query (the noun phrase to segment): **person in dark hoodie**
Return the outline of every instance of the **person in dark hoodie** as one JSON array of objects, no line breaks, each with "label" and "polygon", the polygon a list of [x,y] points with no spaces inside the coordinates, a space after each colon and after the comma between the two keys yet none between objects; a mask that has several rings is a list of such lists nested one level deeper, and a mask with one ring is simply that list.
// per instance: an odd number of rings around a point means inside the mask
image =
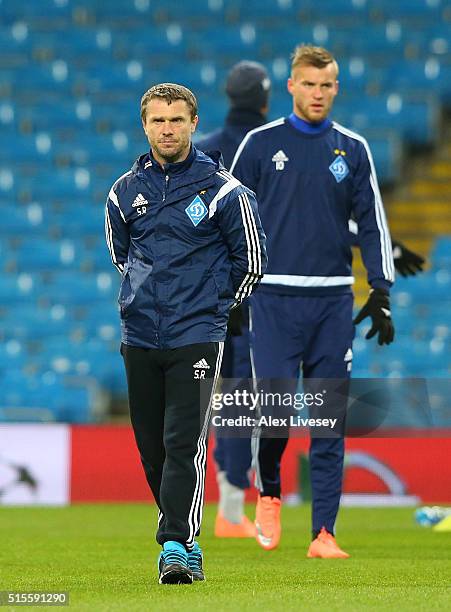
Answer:
[{"label": "person in dark hoodie", "polygon": [[196,97],[183,85],[164,83],[150,88],[141,99],[141,118],[144,131],[150,144],[150,151],[139,157],[131,169],[114,182],[107,199],[105,221],[106,240],[112,260],[122,276],[119,298],[122,338],[121,350],[126,369],[131,420],[145,475],[159,509],[156,541],[163,547],[158,561],[159,583],[188,583],[204,579],[201,550],[195,539],[200,531],[203,505],[207,439],[214,387],[219,375],[229,311],[250,295],[264,273],[266,266],[265,238],[259,218],[254,194],[226,171],[217,155],[207,156],[192,145],[191,139],[198,122]]},{"label": "person in dark hoodie", "polygon": [[233,66],[228,74],[225,89],[230,105],[224,126],[207,135],[196,142],[196,147],[203,151],[212,150],[219,150],[223,157],[225,167],[230,168],[234,156],[237,149],[247,132],[266,123],[269,106],[269,98],[271,87],[271,82],[266,68],[261,64],[255,61],[243,60]]},{"label": "person in dark hoodie", "polygon": [[[228,75],[225,88],[230,107],[223,127],[207,135],[196,143],[196,147],[205,152],[212,151],[221,151],[225,165],[229,169],[237,149],[247,132],[266,123],[270,96],[271,82],[266,68],[258,62],[243,60],[233,66]],[[220,537],[255,537],[255,527],[244,513],[245,490],[250,486],[248,473],[252,462],[250,438],[224,437],[217,435],[214,456],[218,468],[217,477],[219,492],[219,506],[215,524],[215,536]],[[233,392],[239,380],[243,386],[252,378],[249,339],[249,316],[246,302],[231,311],[224,349],[221,373],[223,380],[222,392]]]}]

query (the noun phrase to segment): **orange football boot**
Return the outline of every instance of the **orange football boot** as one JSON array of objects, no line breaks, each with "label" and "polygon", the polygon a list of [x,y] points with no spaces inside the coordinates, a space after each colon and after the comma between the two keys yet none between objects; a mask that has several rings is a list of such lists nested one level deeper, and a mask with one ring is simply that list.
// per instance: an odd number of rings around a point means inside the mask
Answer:
[{"label": "orange football boot", "polygon": [[349,558],[350,555],[339,548],[333,535],[331,534],[323,527],[315,540],[312,541],[309,547],[307,555],[308,558],[325,558],[329,559],[334,558]]},{"label": "orange football boot", "polygon": [[255,538],[255,525],[245,516],[243,516],[241,522],[237,524],[225,519],[221,513],[218,513],[216,517],[214,533],[216,537],[223,538]]},{"label": "orange football boot", "polygon": [[256,534],[255,536],[260,546],[266,550],[271,550],[276,548],[279,544],[281,533],[280,513],[281,507],[281,500],[275,497],[265,496],[261,497],[259,496],[257,501],[255,522]]}]

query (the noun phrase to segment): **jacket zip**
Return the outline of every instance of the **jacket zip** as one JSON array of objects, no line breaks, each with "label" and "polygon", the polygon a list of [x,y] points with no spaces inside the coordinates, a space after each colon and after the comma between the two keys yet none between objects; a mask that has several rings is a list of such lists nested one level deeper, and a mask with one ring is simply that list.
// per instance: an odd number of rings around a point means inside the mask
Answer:
[{"label": "jacket zip", "polygon": [[165,202],[167,191],[169,179],[169,175],[165,175],[165,183],[164,187],[163,194],[162,202]]},{"label": "jacket zip", "polygon": [[[159,329],[160,331],[161,319],[162,317],[157,294],[157,290],[155,286],[155,294],[156,298],[155,303],[155,308],[157,312],[158,316],[158,330],[155,334],[156,343],[159,349],[160,347],[161,349]],[[165,180],[164,187],[162,197],[162,203],[164,203],[166,199],[167,191],[168,189],[169,175],[165,174]]]},{"label": "jacket zip", "polygon": [[[161,323],[162,316],[158,298],[156,285],[155,287],[155,309],[157,313],[158,317],[158,325],[157,330],[155,334],[155,338],[156,342],[158,348],[161,348],[160,340],[160,336],[159,332]],[[162,203],[164,203],[166,198],[167,191],[169,179],[169,175],[165,175],[165,181],[162,196]]]}]

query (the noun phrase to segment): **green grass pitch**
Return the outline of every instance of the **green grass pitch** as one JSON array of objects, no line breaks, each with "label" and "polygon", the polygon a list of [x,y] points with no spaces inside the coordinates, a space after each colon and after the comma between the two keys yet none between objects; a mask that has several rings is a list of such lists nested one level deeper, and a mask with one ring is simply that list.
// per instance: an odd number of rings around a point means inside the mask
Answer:
[{"label": "green grass pitch", "polygon": [[103,611],[221,611],[338,610],[451,610],[451,533],[440,534],[414,524],[412,509],[342,509],[340,513],[338,542],[353,556],[347,560],[309,560],[305,558],[309,537],[309,507],[284,507],[282,540],[279,549],[269,552],[261,550],[253,540],[218,540],[213,537],[214,505],[205,508],[203,533],[199,541],[204,548],[207,582],[181,586],[157,584],[156,559],[159,549],[154,540],[156,508],[141,505],[77,505],[65,508],[0,508],[0,590],[27,591],[70,591],[70,610]]}]

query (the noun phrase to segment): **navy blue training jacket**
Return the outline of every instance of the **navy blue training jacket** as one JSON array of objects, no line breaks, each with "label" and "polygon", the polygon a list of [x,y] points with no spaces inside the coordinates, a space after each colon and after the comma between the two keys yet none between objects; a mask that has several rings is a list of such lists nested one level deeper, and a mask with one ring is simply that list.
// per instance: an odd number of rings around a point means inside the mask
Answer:
[{"label": "navy blue training jacket", "polygon": [[105,221],[106,239],[113,263],[121,273],[122,281],[118,300],[121,314],[122,343],[145,348],[175,348],[189,344],[225,340],[229,309],[248,297],[263,275],[266,265],[265,237],[261,226],[254,194],[226,171],[219,159],[213,159],[192,147],[189,157],[182,162],[165,165],[164,170],[149,153],[141,156],[130,170],[114,183],[107,198]]},{"label": "navy blue training jacket", "polygon": [[334,122],[326,121],[324,129],[316,133],[305,133],[295,128],[288,118],[282,118],[250,131],[245,137],[237,151],[231,167],[232,174],[256,193],[263,227],[267,235],[268,267],[259,290],[310,295],[323,295],[349,292],[354,279],[352,275],[352,252],[350,246],[348,220],[354,217],[359,229],[359,242],[370,285],[389,289],[394,279],[394,269],[391,242],[370,149],[364,138]]}]

